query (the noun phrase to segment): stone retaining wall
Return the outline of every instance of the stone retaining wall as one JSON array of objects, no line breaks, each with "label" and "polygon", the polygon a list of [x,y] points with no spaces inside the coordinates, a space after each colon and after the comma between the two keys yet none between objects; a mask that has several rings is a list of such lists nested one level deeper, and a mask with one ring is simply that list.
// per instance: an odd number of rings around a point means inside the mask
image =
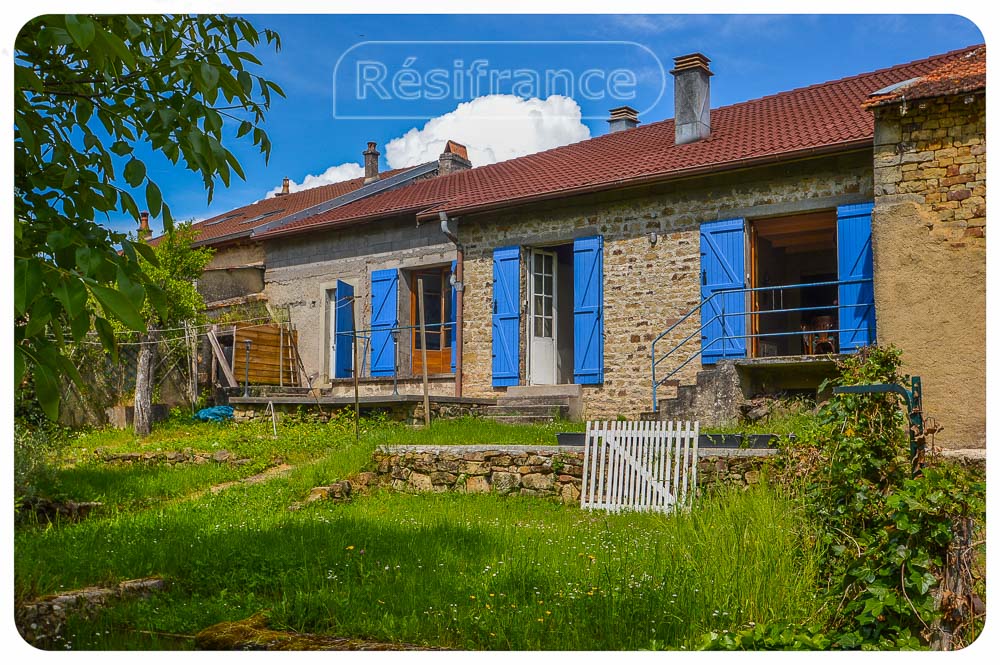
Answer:
[{"label": "stone retaining wall", "polygon": [[[583,468],[583,448],[575,446],[485,446],[382,446],[374,453],[375,479],[378,485],[405,492],[432,492],[495,493],[554,497],[565,503],[579,502]],[[701,449],[699,453],[699,484],[703,486],[720,482],[741,485],[758,482],[761,466],[775,454],[775,450]]]},{"label": "stone retaining wall", "polygon": [[[287,415],[306,414],[311,418],[320,422],[326,422],[332,417],[344,410],[350,410],[353,415],[353,405],[335,404],[323,404],[321,413],[315,402],[304,402],[296,404],[274,403],[279,422]],[[361,414],[373,411],[385,412],[390,419],[411,424],[424,424],[424,410],[422,401],[372,405],[361,404]],[[437,402],[430,400],[431,419],[450,419],[464,417],[477,417],[485,415],[486,403]],[[271,417],[267,403],[230,403],[234,410],[234,421],[239,422],[269,421]]]}]

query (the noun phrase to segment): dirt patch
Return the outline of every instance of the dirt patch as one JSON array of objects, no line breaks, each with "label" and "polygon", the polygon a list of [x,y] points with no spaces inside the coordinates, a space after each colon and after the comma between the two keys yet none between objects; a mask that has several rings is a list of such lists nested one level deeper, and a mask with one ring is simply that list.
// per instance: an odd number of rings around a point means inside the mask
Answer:
[{"label": "dirt patch", "polygon": [[258,614],[244,620],[236,622],[223,622],[204,629],[195,636],[195,644],[198,649],[226,651],[241,650],[288,651],[395,651],[442,650],[438,648],[402,643],[390,643],[348,638],[343,638],[312,634],[278,631],[269,629],[266,615]]},{"label": "dirt patch", "polygon": [[236,485],[252,485],[262,483],[277,477],[287,475],[294,467],[288,464],[283,463],[270,468],[258,474],[249,477],[212,486],[209,490],[214,494]]}]

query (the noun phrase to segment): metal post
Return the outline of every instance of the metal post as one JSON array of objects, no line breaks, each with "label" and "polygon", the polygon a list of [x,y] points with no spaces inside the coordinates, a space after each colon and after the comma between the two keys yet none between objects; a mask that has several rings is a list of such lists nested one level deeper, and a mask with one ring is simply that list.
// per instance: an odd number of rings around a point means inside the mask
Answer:
[{"label": "metal post", "polygon": [[400,329],[393,327],[390,334],[391,334],[394,342],[394,361],[393,384],[393,396],[399,396],[398,390],[399,354],[399,337]]},{"label": "metal post", "polygon": [[428,374],[426,348],[426,338],[423,278],[418,276],[418,298],[421,345],[422,372],[423,390],[423,401],[425,426],[429,428],[431,424],[429,405],[428,380]]},{"label": "metal post", "polygon": [[352,334],[352,373],[354,385],[355,428],[356,443],[360,440],[360,427],[359,382],[359,370],[357,337],[356,314],[356,298],[351,298]]},{"label": "metal post", "polygon": [[245,351],[245,384],[243,397],[248,397],[249,395],[248,388],[249,390],[249,377],[250,355],[251,339],[244,339]]}]

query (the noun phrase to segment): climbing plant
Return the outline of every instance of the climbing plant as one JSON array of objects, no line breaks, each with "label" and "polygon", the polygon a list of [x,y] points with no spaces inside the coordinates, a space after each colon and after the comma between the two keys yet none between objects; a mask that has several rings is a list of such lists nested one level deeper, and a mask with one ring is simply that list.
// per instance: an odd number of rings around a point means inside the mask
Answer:
[{"label": "climbing plant", "polygon": [[[824,562],[829,614],[824,621],[806,626],[773,625],[751,627],[738,634],[707,634],[704,647],[722,649],[783,648],[884,649],[953,648],[970,642],[983,623],[967,566],[956,566],[956,535],[968,536],[971,524],[985,524],[985,482],[958,464],[930,456],[921,473],[912,477],[905,414],[897,396],[884,394],[836,394],[820,409],[816,425],[796,448],[788,452],[786,461],[797,470],[825,554]],[[871,346],[841,361],[840,376],[830,384],[908,383],[901,373],[901,353],[895,348]],[[968,558],[969,543],[957,553]],[[955,575],[967,578],[956,586]]]}]

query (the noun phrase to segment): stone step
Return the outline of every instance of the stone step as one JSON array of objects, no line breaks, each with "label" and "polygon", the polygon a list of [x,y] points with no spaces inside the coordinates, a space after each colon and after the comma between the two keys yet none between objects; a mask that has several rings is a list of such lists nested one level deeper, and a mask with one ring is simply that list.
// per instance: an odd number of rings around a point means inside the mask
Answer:
[{"label": "stone step", "polygon": [[569,405],[574,398],[563,396],[517,396],[513,397],[503,396],[497,399],[497,406],[534,406],[557,405]]},{"label": "stone step", "polygon": [[546,385],[512,386],[508,387],[506,394],[509,397],[561,396],[572,397],[582,397],[582,385],[576,384],[559,384],[557,385]]},{"label": "stone step", "polygon": [[516,405],[499,404],[496,406],[486,407],[486,414],[492,416],[548,416],[552,418],[561,418],[565,419],[569,413],[569,409],[568,405],[562,404]]}]

